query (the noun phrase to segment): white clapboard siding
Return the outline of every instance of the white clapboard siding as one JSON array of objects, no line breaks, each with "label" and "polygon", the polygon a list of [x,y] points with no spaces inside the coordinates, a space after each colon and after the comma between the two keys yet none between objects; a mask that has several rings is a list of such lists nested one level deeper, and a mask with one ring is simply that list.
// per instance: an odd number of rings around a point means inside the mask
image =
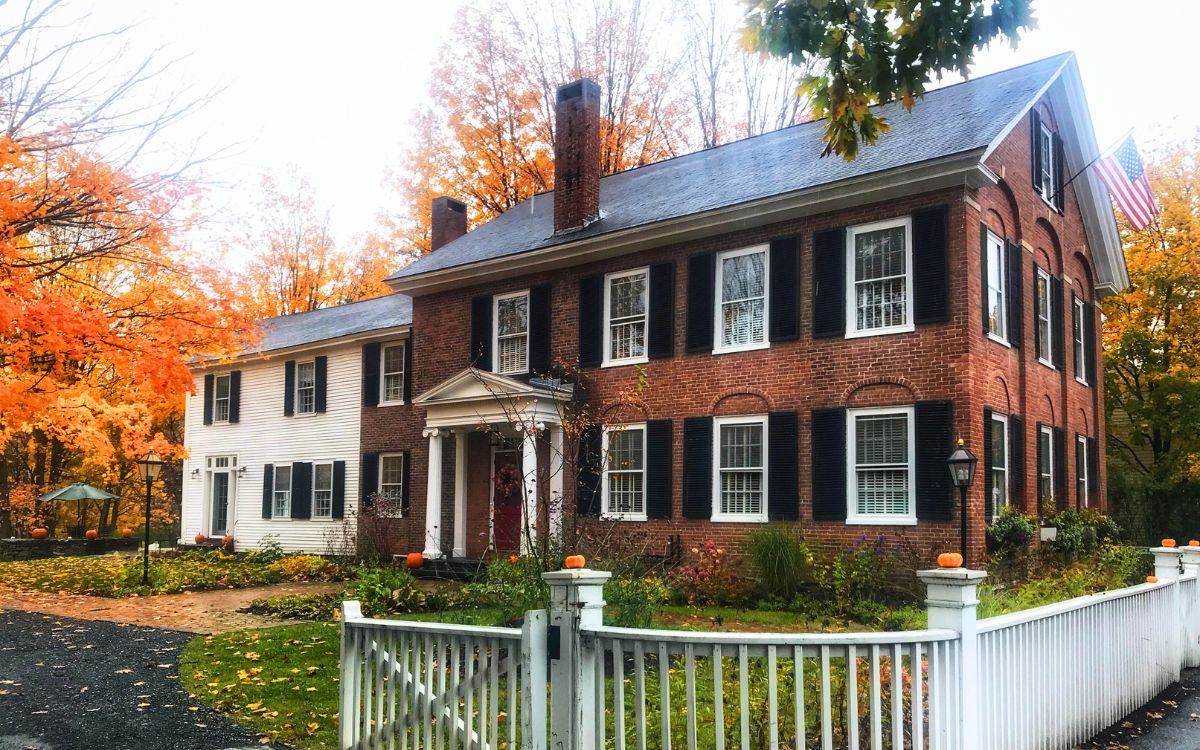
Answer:
[{"label": "white clapboard siding", "polygon": [[[209,534],[210,511],[206,496],[206,456],[236,455],[239,467],[246,467],[243,476],[235,477],[231,491],[230,530],[240,548],[256,547],[264,537],[272,534],[286,551],[329,552],[328,537],[341,520],[318,520],[262,519],[263,466],[304,461],[346,461],[345,512],[349,517],[358,505],[361,401],[361,346],[358,342],[290,355],[285,354],[194,371],[196,393],[187,397],[184,441],[189,453],[183,472],[181,541],[191,542],[198,533]],[[284,369],[286,360],[306,361],[317,355],[327,356],[327,408],[325,413],[284,417]],[[221,373],[241,369],[240,423],[203,425],[203,395],[204,375]]]}]

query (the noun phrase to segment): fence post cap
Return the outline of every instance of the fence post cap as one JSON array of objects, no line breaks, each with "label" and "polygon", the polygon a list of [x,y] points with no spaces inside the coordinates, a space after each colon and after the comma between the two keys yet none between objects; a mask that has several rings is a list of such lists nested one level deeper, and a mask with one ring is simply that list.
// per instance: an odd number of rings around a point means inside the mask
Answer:
[{"label": "fence post cap", "polygon": [[1148,550],[1156,556],[1161,555],[1178,557],[1184,554],[1185,550],[1178,547],[1153,547]]},{"label": "fence post cap", "polygon": [[543,573],[542,578],[550,585],[585,584],[602,584],[612,577],[611,571],[592,570],[585,568],[579,569],[565,569]]},{"label": "fence post cap", "polygon": [[356,600],[348,600],[343,602],[342,607],[342,618],[343,622],[350,620],[361,619],[363,618],[360,602]]},{"label": "fence post cap", "polygon": [[937,568],[935,569],[921,570],[916,573],[919,580],[928,584],[949,585],[978,585],[987,575],[986,571],[963,568]]}]

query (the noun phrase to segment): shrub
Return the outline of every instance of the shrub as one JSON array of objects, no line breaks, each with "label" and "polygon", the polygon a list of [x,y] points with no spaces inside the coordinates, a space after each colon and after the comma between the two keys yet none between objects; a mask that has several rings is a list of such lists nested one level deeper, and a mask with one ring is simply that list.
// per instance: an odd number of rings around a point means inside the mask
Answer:
[{"label": "shrub", "polygon": [[281,560],[285,555],[284,551],[279,541],[278,537],[274,534],[268,534],[261,538],[256,549],[250,551],[246,555],[246,560],[266,564],[270,564]]},{"label": "shrub", "polygon": [[885,544],[885,538],[882,534],[874,540],[868,540],[867,534],[863,534],[848,548],[843,550],[825,565],[822,584],[833,593],[835,609],[841,614],[850,615],[861,601],[880,602],[889,578],[894,571],[898,560],[896,552],[887,548]]},{"label": "shrub", "polygon": [[813,557],[799,530],[769,527],[752,533],[748,543],[747,552],[757,572],[761,591],[764,595],[791,600],[803,585],[811,581]]},{"label": "shrub", "polygon": [[549,604],[549,589],[541,577],[542,567],[535,557],[517,557],[513,559],[498,558],[488,564],[484,580],[463,587],[462,594],[464,601],[474,606],[499,608],[508,621],[519,619],[529,610],[547,608]]},{"label": "shrub", "polygon": [[717,546],[713,539],[708,539],[702,544],[690,551],[696,556],[695,562],[681,565],[676,569],[673,584],[685,594],[690,605],[699,605],[708,604],[722,606],[731,604],[743,597],[745,588],[724,549]]},{"label": "shrub", "polygon": [[1051,548],[1060,553],[1070,555],[1093,551],[1106,542],[1116,542],[1119,536],[1119,529],[1114,521],[1109,517],[1092,509],[1085,508],[1077,510],[1072,509],[1064,510],[1054,515],[1050,520],[1057,528],[1056,538],[1050,542]]},{"label": "shrub", "polygon": [[304,594],[255,599],[251,601],[248,608],[252,613],[269,615],[289,619],[323,621],[332,619],[335,611],[339,608],[344,598],[340,593],[325,593],[323,594]]},{"label": "shrub", "polygon": [[611,624],[621,627],[646,628],[651,624],[654,612],[668,601],[670,593],[666,584],[661,578],[654,576],[624,577],[610,579],[604,588],[604,597],[606,604],[605,613]]},{"label": "shrub", "polygon": [[1025,514],[1012,506],[1005,506],[996,521],[988,526],[986,532],[988,549],[997,557],[1006,557],[1025,550],[1034,538],[1037,528],[1037,517]]},{"label": "shrub", "polygon": [[336,565],[322,557],[315,555],[289,555],[271,563],[269,567],[279,572],[286,580],[323,580],[332,578],[336,571]]},{"label": "shrub", "polygon": [[426,605],[426,595],[413,577],[406,569],[395,567],[372,567],[362,566],[355,570],[355,580],[351,588],[352,596],[361,602],[364,614],[371,615],[391,613],[405,613],[422,611]]}]

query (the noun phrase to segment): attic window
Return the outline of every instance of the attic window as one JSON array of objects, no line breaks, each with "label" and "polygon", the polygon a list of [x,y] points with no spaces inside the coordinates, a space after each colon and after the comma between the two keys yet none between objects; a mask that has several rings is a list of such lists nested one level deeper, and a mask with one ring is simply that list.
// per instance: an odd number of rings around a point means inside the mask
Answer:
[{"label": "attic window", "polygon": [[1040,158],[1040,163],[1037,167],[1040,173],[1041,191],[1042,198],[1053,205],[1054,202],[1054,193],[1057,183],[1055,157],[1056,150],[1054,146],[1055,134],[1046,125],[1042,123],[1040,136],[1041,146],[1039,150]]}]

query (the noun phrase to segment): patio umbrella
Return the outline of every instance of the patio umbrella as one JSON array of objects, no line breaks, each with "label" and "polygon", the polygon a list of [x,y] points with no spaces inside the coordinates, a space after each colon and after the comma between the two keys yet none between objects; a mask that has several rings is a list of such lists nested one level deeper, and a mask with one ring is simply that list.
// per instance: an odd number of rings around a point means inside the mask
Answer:
[{"label": "patio umbrella", "polygon": [[[78,482],[44,494],[39,497],[39,501],[76,501],[103,500],[117,497],[116,495],[82,482]],[[85,508],[81,505],[78,520],[78,532],[81,533],[85,525]]]}]

